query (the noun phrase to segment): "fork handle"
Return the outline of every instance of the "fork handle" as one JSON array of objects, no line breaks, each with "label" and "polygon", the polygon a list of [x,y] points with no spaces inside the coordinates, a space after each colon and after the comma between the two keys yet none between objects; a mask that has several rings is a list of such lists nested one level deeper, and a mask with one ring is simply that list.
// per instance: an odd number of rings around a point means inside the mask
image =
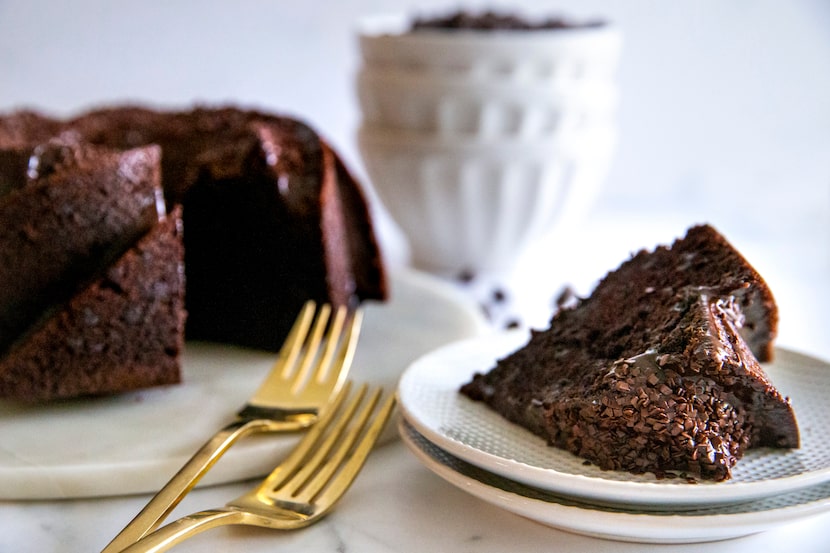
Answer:
[{"label": "fork handle", "polygon": [[120,553],[159,553],[167,550],[179,543],[204,531],[221,526],[244,523],[246,519],[252,516],[248,513],[227,509],[214,509],[195,513],[179,519],[148,535],[124,549]]},{"label": "fork handle", "polygon": [[148,503],[142,510],[107,546],[101,553],[118,553],[157,528],[161,523],[203,476],[234,443],[244,436],[257,432],[283,430],[292,425],[266,419],[237,420],[218,432],[203,445],[190,459]]}]

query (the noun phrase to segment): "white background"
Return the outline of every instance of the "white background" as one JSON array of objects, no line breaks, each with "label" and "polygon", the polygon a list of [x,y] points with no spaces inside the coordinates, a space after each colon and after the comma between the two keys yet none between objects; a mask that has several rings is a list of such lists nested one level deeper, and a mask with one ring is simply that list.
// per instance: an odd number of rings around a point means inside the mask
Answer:
[{"label": "white background", "polygon": [[[530,15],[560,13],[578,17],[604,16],[621,26],[626,37],[621,70],[620,146],[599,204],[583,230],[569,234],[566,241],[539,247],[557,260],[543,267],[528,261],[517,269],[519,283],[530,280],[553,292],[569,281],[582,292],[634,250],[670,241],[695,222],[711,222],[742,250],[770,282],[782,308],[781,342],[812,352],[827,352],[830,335],[823,320],[830,307],[830,62],[830,3],[823,0],[705,0],[693,2],[566,0],[551,3],[527,0],[504,4],[466,1],[465,8],[492,6],[519,9]],[[358,174],[364,175],[353,136],[360,119],[352,81],[359,62],[354,27],[362,15],[401,11],[412,15],[443,13],[460,5],[441,1],[366,0],[301,2],[277,0],[108,2],[101,0],[62,2],[0,0],[0,111],[30,107],[65,115],[103,103],[132,101],[170,107],[229,102],[297,115],[330,139]],[[384,242],[395,243],[395,231],[384,231]]]}]

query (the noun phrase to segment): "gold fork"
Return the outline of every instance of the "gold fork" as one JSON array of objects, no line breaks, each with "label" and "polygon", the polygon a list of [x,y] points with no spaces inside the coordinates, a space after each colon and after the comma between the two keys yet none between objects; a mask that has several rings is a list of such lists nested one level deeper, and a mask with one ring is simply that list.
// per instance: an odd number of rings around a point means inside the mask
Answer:
[{"label": "gold fork", "polygon": [[346,308],[337,309],[331,323],[331,306],[322,304],[315,318],[315,302],[307,302],[301,311],[278,355],[278,359],[259,388],[238,413],[236,419],[209,439],[152,499],[136,517],[112,540],[102,553],[118,552],[154,530],[234,442],[249,434],[261,432],[286,432],[300,430],[313,424],[343,385],[353,358],[362,319],[361,311],[353,312],[349,318]]},{"label": "gold fork", "polygon": [[390,416],[395,404],[395,395],[391,394],[381,405],[382,390],[378,388],[367,397],[367,386],[363,385],[348,403],[344,404],[349,388],[348,384],[337,399],[334,407],[325,414],[284,461],[257,487],[221,508],[202,511],[181,518],[148,535],[121,553],[156,553],[164,551],[192,536],[212,528],[228,525],[247,525],[283,530],[299,529],[316,522],[329,512],[354,480]]}]

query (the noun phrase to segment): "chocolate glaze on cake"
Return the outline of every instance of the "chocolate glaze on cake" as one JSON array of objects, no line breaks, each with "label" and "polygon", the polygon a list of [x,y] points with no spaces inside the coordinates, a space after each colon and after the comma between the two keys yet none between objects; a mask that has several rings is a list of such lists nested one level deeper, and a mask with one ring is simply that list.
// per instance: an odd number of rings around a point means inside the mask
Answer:
[{"label": "chocolate glaze on cake", "polygon": [[29,159],[31,155],[33,146],[42,142],[46,142],[58,134],[60,126],[54,122],[33,112],[27,111],[18,111],[0,118],[0,198],[12,191],[25,185]]},{"label": "chocolate glaze on cake", "polygon": [[188,338],[277,350],[301,305],[308,299],[352,306],[363,300],[386,298],[386,279],[363,192],[331,148],[306,124],[291,118],[235,108],[196,109],[187,111],[160,111],[131,106],[95,110],[62,122],[29,112],[22,112],[0,120],[0,145],[25,146],[29,135],[37,139],[68,130],[87,142],[123,150],[151,144],[161,147],[162,182],[168,207],[183,206],[187,280]]},{"label": "chocolate glaze on cake", "polygon": [[600,282],[590,297],[557,312],[546,330],[532,332],[528,345],[499,361],[489,373],[476,375],[461,391],[472,399],[483,401],[508,419],[546,438],[551,444],[583,457],[605,469],[656,473],[659,477],[669,472],[717,480],[729,479],[734,464],[749,447],[799,447],[799,434],[791,404],[772,385],[756,359],[770,360],[778,313],[772,295],[761,277],[721,235],[708,225],[691,228],[685,238],[651,252],[639,252]]}]

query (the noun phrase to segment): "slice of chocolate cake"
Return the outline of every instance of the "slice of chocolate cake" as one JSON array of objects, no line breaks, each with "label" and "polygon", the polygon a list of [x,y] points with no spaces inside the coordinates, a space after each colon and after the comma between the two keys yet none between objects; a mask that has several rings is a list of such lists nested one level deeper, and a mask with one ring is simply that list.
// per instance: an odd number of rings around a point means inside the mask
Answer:
[{"label": "slice of chocolate cake", "polygon": [[159,148],[154,146],[121,152],[108,151],[82,144],[72,139],[59,139],[36,147],[27,159],[24,174],[17,176],[24,169],[19,162],[0,168],[0,174],[10,175],[2,180],[18,183],[6,195],[0,195],[0,281],[0,351],[4,350],[50,306],[66,301],[79,283],[87,280],[150,230],[165,212],[160,197]]},{"label": "slice of chocolate cake", "polygon": [[[0,280],[5,284],[0,289],[0,397],[31,401],[108,393],[180,381],[179,356],[182,348],[184,320],[183,246],[179,229],[180,211],[167,215],[160,185],[160,151],[156,145],[121,152],[91,146],[68,135],[33,148],[24,177],[8,176],[5,181],[17,183],[0,198]],[[19,162],[0,167],[1,174],[22,170]]]},{"label": "slice of chocolate cake", "polygon": [[28,401],[41,401],[89,395],[100,395],[180,382],[180,354],[183,348],[184,324],[184,285],[182,261],[183,252],[178,211],[167,216],[92,282],[76,291],[66,303],[57,306],[34,325],[0,359],[0,397]]},{"label": "slice of chocolate cake", "polygon": [[751,447],[798,448],[799,434],[791,404],[773,386],[757,361],[770,359],[777,325],[777,309],[766,283],[741,255],[711,226],[696,226],[671,246],[640,252],[602,280],[589,298],[555,314],[548,329],[533,332],[527,345],[498,362],[490,372],[477,375],[461,389],[466,396],[484,402],[510,420],[547,439],[553,445],[584,457],[604,469],[663,474],[670,471],[713,480],[727,480],[736,461]]}]

